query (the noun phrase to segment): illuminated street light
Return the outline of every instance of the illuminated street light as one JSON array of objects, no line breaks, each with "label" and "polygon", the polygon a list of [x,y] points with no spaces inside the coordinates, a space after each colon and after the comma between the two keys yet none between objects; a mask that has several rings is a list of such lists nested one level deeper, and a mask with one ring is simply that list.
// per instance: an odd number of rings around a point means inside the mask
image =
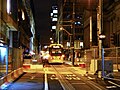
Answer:
[{"label": "illuminated street light", "polygon": [[[106,76],[105,75],[104,68],[105,61],[104,63],[104,49],[102,43],[101,46],[102,47],[101,50],[102,62],[102,77]],[[99,36],[99,40],[102,40],[103,41],[106,37],[104,34],[100,34]]]},{"label": "illuminated street light", "polygon": [[103,40],[107,37],[103,34],[100,34],[99,37],[100,40]]},{"label": "illuminated street light", "polygon": [[49,39],[52,40],[52,38]]},{"label": "illuminated street light", "polygon": [[[73,34],[69,33],[67,30],[62,27],[61,26],[59,31],[65,31],[70,37],[70,45],[69,46],[71,47],[73,56],[72,63],[74,66],[74,39],[72,38]],[[58,43],[59,41],[59,34],[58,36]]]},{"label": "illuminated street light", "polygon": [[62,31],[62,30],[66,32],[69,36],[72,35],[72,34],[67,31],[67,30],[62,27],[60,27],[60,31]]},{"label": "illuminated street light", "polygon": [[[70,33],[65,29],[61,26],[59,30],[59,32],[61,31],[65,31],[70,37],[70,43],[71,41],[71,36],[74,35]],[[58,43],[59,41],[59,34],[58,35]]]},{"label": "illuminated street light", "polygon": [[51,42],[52,43],[54,43],[53,39]]}]

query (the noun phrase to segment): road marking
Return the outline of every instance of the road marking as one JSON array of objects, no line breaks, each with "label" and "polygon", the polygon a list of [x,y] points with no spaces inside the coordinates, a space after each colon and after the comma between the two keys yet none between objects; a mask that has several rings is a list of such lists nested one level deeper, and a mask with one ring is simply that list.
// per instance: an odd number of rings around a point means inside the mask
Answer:
[{"label": "road marking", "polygon": [[88,79],[93,80],[91,79],[96,79],[94,78],[93,78],[89,76],[88,75]]},{"label": "road marking", "polygon": [[70,83],[73,84],[87,84],[85,83]]},{"label": "road marking", "polygon": [[90,84],[97,88],[99,90],[103,90],[101,88],[97,86],[93,83],[88,83]]},{"label": "road marking", "polygon": [[34,79],[36,77],[34,76],[33,76],[29,79]]},{"label": "road marking", "polygon": [[106,86],[107,89],[116,88],[118,87],[115,86]]},{"label": "road marking", "polygon": [[59,78],[55,77],[57,76],[53,74],[50,78],[51,80],[55,80],[53,79],[57,80]]},{"label": "road marking", "polygon": [[80,78],[78,77],[73,77],[73,80],[80,80]]},{"label": "road marking", "polygon": [[45,72],[45,85],[44,90],[48,90],[48,83],[47,78],[47,74]]},{"label": "road marking", "polygon": [[120,85],[117,84],[111,81],[107,81],[110,83],[118,87],[120,87]]},{"label": "road marking", "polygon": [[111,80],[120,81],[120,79],[112,78],[104,77],[107,79]]}]

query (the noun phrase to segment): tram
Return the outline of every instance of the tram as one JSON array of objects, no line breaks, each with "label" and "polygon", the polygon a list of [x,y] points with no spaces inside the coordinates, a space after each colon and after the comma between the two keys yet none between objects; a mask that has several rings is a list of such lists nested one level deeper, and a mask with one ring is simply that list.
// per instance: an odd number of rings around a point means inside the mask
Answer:
[{"label": "tram", "polygon": [[52,63],[50,64],[55,63],[57,63],[62,64],[64,60],[64,55],[65,57],[63,50],[63,45],[61,44],[50,44],[49,49],[49,56],[48,63]]}]

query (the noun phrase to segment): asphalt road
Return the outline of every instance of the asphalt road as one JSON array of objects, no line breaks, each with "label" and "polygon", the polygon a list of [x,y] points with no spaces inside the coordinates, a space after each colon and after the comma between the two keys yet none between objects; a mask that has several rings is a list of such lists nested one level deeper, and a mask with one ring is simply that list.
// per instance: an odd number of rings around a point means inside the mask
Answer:
[{"label": "asphalt road", "polygon": [[24,74],[17,80],[10,85],[6,88],[3,90],[44,90],[44,85],[43,81],[44,83],[43,77],[44,75],[40,73],[26,73]]},{"label": "asphalt road", "polygon": [[120,84],[116,82],[113,81],[115,80],[104,80],[97,78],[88,78],[91,76],[84,76],[85,72],[85,70],[83,70],[78,67],[74,67],[67,65],[45,65],[45,67],[41,69],[36,70],[36,69],[29,70],[32,72],[25,73],[19,78],[14,82],[12,83],[7,87],[3,90],[120,90],[119,86]]}]

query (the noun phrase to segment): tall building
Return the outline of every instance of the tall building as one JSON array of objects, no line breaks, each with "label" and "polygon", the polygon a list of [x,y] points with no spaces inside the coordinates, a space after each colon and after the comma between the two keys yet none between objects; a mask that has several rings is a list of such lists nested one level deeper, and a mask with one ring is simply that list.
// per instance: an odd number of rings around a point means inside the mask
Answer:
[{"label": "tall building", "polygon": [[50,17],[51,15],[51,30],[52,34],[53,34],[51,38],[52,38],[51,43],[56,43],[57,41],[56,31],[57,27],[58,15],[58,6],[56,5],[52,5],[51,10]]},{"label": "tall building", "polygon": [[80,49],[84,47],[83,44],[83,30],[84,32],[83,27],[83,15],[82,10],[84,9],[80,6],[80,2],[72,0],[63,0],[65,1],[61,2],[60,12],[58,24],[57,25],[57,26],[59,30],[62,26],[63,30],[63,31],[59,32],[63,34],[58,34],[61,36],[58,36],[63,38],[62,41],[63,44],[65,48],[68,48],[70,46],[74,46],[75,49]]}]

